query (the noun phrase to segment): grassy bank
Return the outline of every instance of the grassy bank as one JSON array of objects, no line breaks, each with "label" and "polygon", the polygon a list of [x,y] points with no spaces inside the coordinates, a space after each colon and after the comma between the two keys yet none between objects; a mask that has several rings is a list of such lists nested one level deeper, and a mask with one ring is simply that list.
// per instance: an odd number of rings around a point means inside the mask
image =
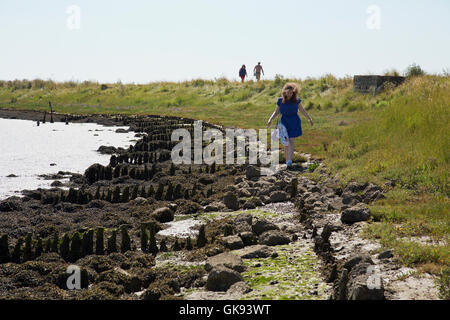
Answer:
[{"label": "grassy bank", "polygon": [[[421,270],[436,274],[443,274],[443,287],[448,286],[448,271],[450,267],[448,237],[450,229],[449,176],[450,142],[450,77],[422,76],[409,78],[402,86],[388,89],[376,96],[353,93],[351,78],[337,79],[332,76],[326,76],[319,79],[293,80],[301,85],[300,97],[315,123],[314,127],[303,121],[304,136],[297,141],[296,150],[310,153],[323,159],[332,173],[339,173],[344,185],[349,179],[361,182],[371,181],[381,185],[387,182],[394,186],[385,199],[371,205],[374,220],[365,231],[366,237],[377,238],[387,248],[393,248],[405,265],[420,266]],[[95,113],[150,114],[170,115],[201,119],[220,124],[248,128],[262,128],[273,111],[282,86],[288,80],[279,77],[272,81],[250,82],[243,84],[222,79],[215,81],[196,80],[178,83],[153,83],[142,85],[126,85],[119,83],[103,85],[91,82],[79,83],[56,83],[42,80],[0,82],[0,107],[5,108],[48,110],[48,101],[52,101],[56,111],[61,112],[90,114]]]}]

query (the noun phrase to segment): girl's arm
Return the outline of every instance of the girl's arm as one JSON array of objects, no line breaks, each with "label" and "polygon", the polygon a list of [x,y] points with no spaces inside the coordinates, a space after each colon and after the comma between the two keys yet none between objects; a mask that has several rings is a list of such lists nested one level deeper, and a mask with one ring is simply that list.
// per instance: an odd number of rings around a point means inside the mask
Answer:
[{"label": "girl's arm", "polygon": [[277,104],[277,106],[274,112],[268,121],[267,126],[268,127],[269,127],[272,121],[276,116],[280,114],[280,108]]},{"label": "girl's arm", "polygon": [[314,123],[313,122],[311,118],[304,108],[303,107],[301,101],[299,104],[299,109],[302,114],[307,118],[311,125],[312,127]]}]

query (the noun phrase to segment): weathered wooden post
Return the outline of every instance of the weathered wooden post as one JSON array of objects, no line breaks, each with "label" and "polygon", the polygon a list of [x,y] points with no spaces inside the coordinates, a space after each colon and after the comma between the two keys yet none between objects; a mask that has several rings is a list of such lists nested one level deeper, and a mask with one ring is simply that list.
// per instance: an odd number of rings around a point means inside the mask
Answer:
[{"label": "weathered wooden post", "polygon": [[50,101],[49,100],[49,104],[50,112],[51,116],[50,123],[54,123],[53,116],[53,111],[52,106]]}]

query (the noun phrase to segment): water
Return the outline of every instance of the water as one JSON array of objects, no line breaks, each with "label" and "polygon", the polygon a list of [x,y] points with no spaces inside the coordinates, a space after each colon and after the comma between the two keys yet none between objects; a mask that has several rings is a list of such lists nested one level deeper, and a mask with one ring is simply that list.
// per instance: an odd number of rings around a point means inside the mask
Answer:
[{"label": "water", "polygon": [[[36,122],[27,120],[5,119],[0,119],[0,200],[13,195],[21,196],[20,191],[26,189],[49,188],[53,180],[45,180],[37,176],[44,174],[55,174],[59,171],[67,171],[75,173],[83,173],[91,164],[98,163],[105,165],[109,163],[110,155],[102,155],[96,151],[101,145],[119,147],[127,147],[132,144],[130,140],[134,139],[134,132],[124,133],[114,133],[117,128],[129,129],[126,127],[108,127],[91,123],[71,123],[67,125],[61,122],[41,124],[38,127]],[[19,177],[6,177],[11,174]]]}]

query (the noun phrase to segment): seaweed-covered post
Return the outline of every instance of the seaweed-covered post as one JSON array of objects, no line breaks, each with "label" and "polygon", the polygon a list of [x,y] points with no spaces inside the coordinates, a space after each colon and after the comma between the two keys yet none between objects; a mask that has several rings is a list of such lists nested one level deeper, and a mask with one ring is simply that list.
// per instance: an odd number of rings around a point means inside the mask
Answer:
[{"label": "seaweed-covered post", "polygon": [[205,225],[201,225],[198,236],[197,241],[197,247],[200,248],[204,247],[206,245],[207,241],[205,231]]},{"label": "seaweed-covered post", "polygon": [[291,185],[291,197],[292,199],[296,197],[298,190],[298,180],[299,179],[295,178],[293,180],[292,178]]},{"label": "seaweed-covered post", "polygon": [[69,255],[71,262],[74,262],[80,258],[81,257],[82,241],[79,232],[75,232],[72,237],[70,247],[70,253]]},{"label": "seaweed-covered post", "polygon": [[122,226],[121,229],[121,252],[124,253],[131,250],[131,240],[126,226]]},{"label": "seaweed-covered post", "polygon": [[119,203],[121,200],[121,191],[119,186],[115,186],[117,187],[114,189],[112,200],[113,203]]},{"label": "seaweed-covered post", "polygon": [[49,100],[50,115],[51,113],[50,123],[54,123],[53,116],[53,110],[51,102]]},{"label": "seaweed-covered post", "polygon": [[84,233],[82,239],[82,256],[92,255],[93,253],[94,231],[91,229],[90,229]]},{"label": "seaweed-covered post", "polygon": [[24,259],[24,261],[28,261],[33,259],[32,248],[32,234],[30,233],[28,233],[25,239]]},{"label": "seaweed-covered post", "polygon": [[15,263],[19,263],[21,262],[22,250],[23,239],[21,238],[20,237],[17,241],[12,253],[11,257],[11,261]]},{"label": "seaweed-covered post", "polygon": [[117,252],[117,244],[116,240],[117,236],[117,231],[115,230],[113,230],[111,236],[108,238],[107,243],[107,250],[108,254],[115,252]]},{"label": "seaweed-covered post", "polygon": [[159,251],[162,252],[167,252],[168,250],[166,243],[166,239],[164,238],[163,238],[160,243],[160,246]]},{"label": "seaweed-covered post", "polygon": [[178,238],[177,238],[172,246],[171,250],[174,251],[180,251],[181,249],[181,247],[179,243]]},{"label": "seaweed-covered post", "polygon": [[140,236],[141,244],[141,248],[142,252],[147,252],[148,248],[148,237],[146,225],[147,224],[143,223],[141,225],[141,232]]},{"label": "seaweed-covered post", "polygon": [[52,243],[51,245],[50,252],[56,252],[54,253],[58,252],[58,248],[59,240],[58,233],[55,232],[53,236]]},{"label": "seaweed-covered post", "polygon": [[51,252],[52,242],[51,238],[50,237],[46,239],[44,248],[44,252],[47,253]]},{"label": "seaweed-covered post", "polygon": [[186,244],[185,246],[186,250],[190,250],[189,251],[193,249],[192,242],[191,243],[191,239],[189,236],[186,240]]},{"label": "seaweed-covered post", "polygon": [[69,259],[70,245],[70,239],[67,233],[65,234],[64,234],[59,247],[60,254],[62,258],[66,261]]},{"label": "seaweed-covered post", "polygon": [[9,247],[8,242],[8,237],[5,233],[0,239],[0,263],[5,263],[10,261]]},{"label": "seaweed-covered post", "polygon": [[95,251],[97,255],[104,255],[104,228],[100,227],[96,229],[96,251]]},{"label": "seaweed-covered post", "polygon": [[150,236],[149,249],[148,247],[149,252],[153,254],[155,257],[158,252],[158,248],[156,243],[156,239],[155,237],[156,233],[155,226],[152,224],[150,227]]},{"label": "seaweed-covered post", "polygon": [[43,245],[42,238],[40,237],[38,237],[38,239],[36,243],[35,250],[35,252],[34,257],[36,258],[40,256],[41,256],[41,255],[43,251]]}]

